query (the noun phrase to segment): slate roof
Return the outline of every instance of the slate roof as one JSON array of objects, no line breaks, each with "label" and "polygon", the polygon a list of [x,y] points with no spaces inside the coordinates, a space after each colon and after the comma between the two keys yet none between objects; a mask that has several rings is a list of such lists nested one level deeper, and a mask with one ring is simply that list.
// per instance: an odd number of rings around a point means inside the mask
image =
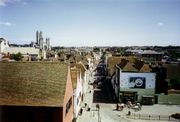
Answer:
[{"label": "slate roof", "polygon": [[26,106],[42,106],[57,107],[61,107],[63,104],[64,97],[67,79],[68,69],[68,65],[64,63],[54,62],[0,62],[0,105],[5,105]]}]

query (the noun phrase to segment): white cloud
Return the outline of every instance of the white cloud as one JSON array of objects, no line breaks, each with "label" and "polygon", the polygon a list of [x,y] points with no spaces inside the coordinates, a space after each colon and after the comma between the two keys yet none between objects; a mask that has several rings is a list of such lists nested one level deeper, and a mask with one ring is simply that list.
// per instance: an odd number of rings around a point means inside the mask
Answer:
[{"label": "white cloud", "polygon": [[[28,4],[24,1],[22,0],[0,0],[0,6],[5,6],[9,3],[18,3],[22,2],[23,5]],[[26,4],[24,4],[24,3],[25,3]]]},{"label": "white cloud", "polygon": [[5,6],[6,4],[5,5],[5,0],[0,0],[0,6]]},{"label": "white cloud", "polygon": [[10,27],[15,25],[15,24],[8,22],[0,22],[0,26],[5,26]]},{"label": "white cloud", "polygon": [[159,22],[158,25],[159,26],[164,26],[164,23],[163,22]]}]

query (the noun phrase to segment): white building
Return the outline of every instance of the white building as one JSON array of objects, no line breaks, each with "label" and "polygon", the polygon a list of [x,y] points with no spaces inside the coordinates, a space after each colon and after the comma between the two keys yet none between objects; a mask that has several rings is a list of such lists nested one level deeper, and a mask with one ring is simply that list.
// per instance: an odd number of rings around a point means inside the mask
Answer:
[{"label": "white building", "polygon": [[134,64],[127,62],[129,61],[123,60],[125,61],[121,61],[121,63],[116,65],[116,69],[114,74],[111,80],[112,85],[114,90],[115,96],[119,102],[123,102],[125,103],[128,101],[136,102],[137,101],[141,102],[144,95],[149,96],[154,96],[155,92],[155,91],[156,74],[152,73],[150,68],[147,64],[143,64],[143,61],[138,63],[142,63],[142,64],[134,63]]},{"label": "white building", "polygon": [[40,50],[34,47],[6,47],[3,52],[3,53],[8,54],[9,53],[10,54],[14,54],[21,53],[23,57],[26,57],[31,56],[31,58],[40,58]]},{"label": "white building", "polygon": [[81,104],[83,99],[83,84],[82,77],[81,73],[82,75],[81,69],[80,69],[75,66],[73,67],[71,67],[71,78],[73,86],[73,90],[74,102],[74,118],[77,118],[81,108]]},{"label": "white building", "polygon": [[88,66],[91,73],[93,70],[93,64],[94,66],[93,61],[94,61],[92,56],[89,54],[87,55],[86,56],[86,57],[88,61]]},{"label": "white building", "polygon": [[0,53],[11,54],[15,54],[20,53],[25,57],[31,56],[31,58],[40,59],[46,59],[47,57],[47,51],[51,50],[50,41],[51,40],[49,38],[46,38],[45,42],[42,35],[42,32],[38,32],[37,30],[36,35],[36,42],[37,43],[31,42],[30,47],[9,47],[8,40],[7,42],[4,38],[0,38]]},{"label": "white building", "polygon": [[50,42],[50,38],[46,38],[45,41],[42,34],[42,31],[38,32],[37,30],[36,35],[36,47],[38,47],[42,50],[48,51],[46,50],[51,50]]},{"label": "white building", "polygon": [[0,38],[0,53],[3,53],[5,48],[9,47],[8,41],[3,38]]}]

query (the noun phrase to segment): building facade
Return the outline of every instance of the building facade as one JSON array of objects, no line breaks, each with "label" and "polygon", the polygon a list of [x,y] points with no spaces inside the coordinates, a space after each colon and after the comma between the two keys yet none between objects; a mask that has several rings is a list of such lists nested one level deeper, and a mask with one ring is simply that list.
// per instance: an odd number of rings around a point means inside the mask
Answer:
[{"label": "building facade", "polygon": [[[137,102],[137,101],[141,102],[144,95],[149,96],[154,96],[155,92],[156,74],[151,72],[150,71],[146,66],[142,66],[139,70],[136,66],[133,66],[136,64],[132,64],[128,62],[126,62],[126,60],[120,62],[120,64],[116,65],[115,70],[115,71],[111,80],[112,86],[113,87],[115,96],[114,96],[117,101],[121,102],[126,103],[129,101],[133,102]],[[143,67],[145,68],[143,69],[142,69]]]}]

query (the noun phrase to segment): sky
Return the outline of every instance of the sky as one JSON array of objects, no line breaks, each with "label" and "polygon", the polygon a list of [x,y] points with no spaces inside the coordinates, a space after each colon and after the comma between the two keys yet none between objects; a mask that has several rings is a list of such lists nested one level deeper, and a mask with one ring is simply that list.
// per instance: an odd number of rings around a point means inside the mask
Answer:
[{"label": "sky", "polygon": [[3,37],[11,43],[24,44],[29,43],[36,40],[36,31],[43,31],[43,38],[49,37],[51,42],[51,46],[156,46],[154,45],[162,46],[166,46],[171,45],[176,46],[180,46],[180,0],[0,0],[0,37]]}]

